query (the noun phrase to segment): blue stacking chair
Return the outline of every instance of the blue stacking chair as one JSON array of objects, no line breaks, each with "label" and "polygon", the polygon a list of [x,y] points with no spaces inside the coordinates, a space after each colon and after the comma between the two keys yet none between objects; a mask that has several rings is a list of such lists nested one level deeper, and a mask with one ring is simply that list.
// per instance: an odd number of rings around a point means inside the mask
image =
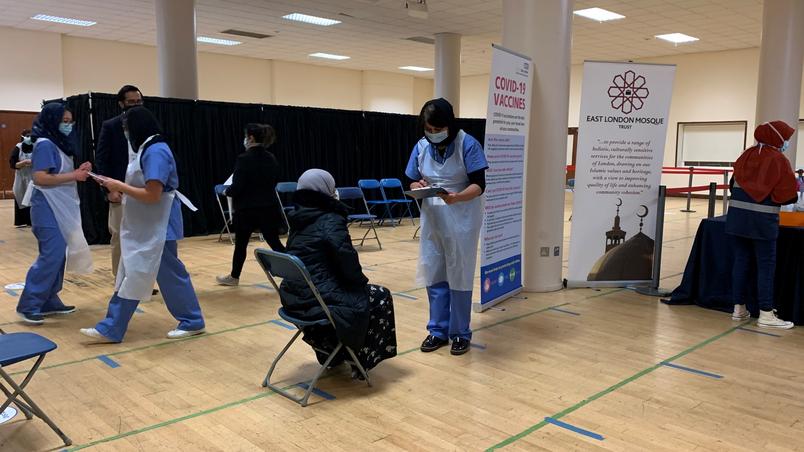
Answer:
[{"label": "blue stacking chair", "polygon": [[[403,191],[405,191],[400,180],[396,178],[386,178],[380,180],[381,188],[386,200],[390,202],[391,206],[396,205],[400,205],[404,206],[413,225],[415,226],[415,222],[411,208],[412,200],[407,198]],[[399,221],[401,225],[401,217]]]},{"label": "blue stacking chair", "polygon": [[275,190],[279,203],[288,231],[290,230],[289,221],[288,223],[287,213],[295,209],[295,205],[292,203],[291,198],[292,194],[297,190],[297,182],[281,182],[276,184]]},{"label": "blue stacking chair", "polygon": [[377,242],[380,249],[383,249],[375,227],[376,215],[371,214],[365,198],[362,191],[359,187],[344,187],[342,188],[337,188],[339,199],[342,201],[353,201],[357,204],[361,204],[367,213],[359,214],[351,214],[347,216],[348,224],[350,225],[356,222],[360,223],[369,222],[370,226],[361,239],[355,239],[352,241],[360,240],[360,246],[363,246],[366,239],[369,233],[373,231],[374,238]]},{"label": "blue stacking chair", "polygon": [[324,326],[329,324],[335,329],[335,324],[330,312],[302,261],[298,257],[261,248],[255,250],[255,256],[284,304],[285,294],[276,282],[274,278],[281,278],[285,281],[304,282],[319,303],[325,315],[324,319],[312,321],[307,321],[296,318],[287,313],[283,307],[279,307],[278,314],[282,319],[296,326],[297,331],[273,361],[269,370],[261,386],[267,387],[279,394],[299,404],[303,407],[307,406],[309,398],[322,374],[342,348],[346,350],[351,358],[347,362],[356,366],[368,385],[372,386],[366,371],[360,363],[352,349],[339,341],[336,347],[332,350],[315,349],[316,351],[328,356],[327,360],[320,367],[313,378],[307,385],[306,391],[302,397],[296,397],[284,389],[274,384],[270,380],[277,364],[291,346],[302,333],[304,327],[316,325]]},{"label": "blue stacking chair", "polygon": [[379,216],[379,224],[383,225],[386,219],[390,219],[395,227],[393,216],[391,211],[391,207],[394,203],[385,198],[385,194],[379,181],[375,179],[362,179],[358,181],[358,186],[362,191],[370,213],[375,213],[374,210],[376,206],[382,210],[381,216]]},{"label": "blue stacking chair", "polygon": [[[60,429],[40,408],[24,390],[30,382],[44,359],[46,354],[56,349],[57,345],[51,341],[37,334],[26,332],[7,334],[0,329],[0,375],[5,382],[0,381],[0,389],[7,399],[0,407],[1,414],[12,404],[16,405],[29,421],[35,416],[43,420],[64,442],[67,447],[73,443]],[[19,385],[14,381],[5,369],[7,367],[36,357],[36,362]]]},{"label": "blue stacking chair", "polygon": [[214,187],[217,202],[224,222],[224,226],[219,233],[219,241],[222,241],[222,235],[225,231],[227,234],[231,243],[234,244],[234,242],[230,227],[232,223],[232,213],[228,207],[228,199],[227,202],[227,206],[225,209],[222,202],[222,198],[226,200],[226,196],[224,193],[228,185],[219,184]]}]

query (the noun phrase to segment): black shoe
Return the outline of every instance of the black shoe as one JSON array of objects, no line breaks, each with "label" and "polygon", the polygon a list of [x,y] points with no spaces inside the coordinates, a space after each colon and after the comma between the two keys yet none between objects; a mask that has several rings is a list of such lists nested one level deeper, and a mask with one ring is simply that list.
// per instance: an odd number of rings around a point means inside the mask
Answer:
[{"label": "black shoe", "polygon": [[157,289],[153,289],[152,292],[152,296],[155,296],[159,294],[159,290]]},{"label": "black shoe", "polygon": [[41,316],[61,315],[70,314],[77,310],[75,306],[66,306],[66,305],[59,308],[49,311],[41,312]]},{"label": "black shoe", "polygon": [[34,324],[44,324],[44,316],[40,314],[30,314],[22,313],[18,312],[18,314],[22,319],[25,323]]},{"label": "black shoe", "polygon": [[469,351],[470,345],[470,341],[467,339],[459,338],[455,338],[452,343],[450,353],[453,355],[460,355],[464,354]]},{"label": "black shoe", "polygon": [[448,345],[449,341],[445,339],[442,339],[432,335],[428,335],[421,345],[420,350],[425,353],[434,351],[446,345]]}]

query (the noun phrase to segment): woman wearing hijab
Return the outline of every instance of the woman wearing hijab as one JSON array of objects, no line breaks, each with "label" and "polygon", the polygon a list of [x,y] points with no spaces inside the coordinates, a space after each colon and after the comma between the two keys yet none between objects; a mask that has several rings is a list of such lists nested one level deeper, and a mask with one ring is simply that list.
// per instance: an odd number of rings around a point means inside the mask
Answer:
[{"label": "woman wearing hijab", "polygon": [[417,282],[426,286],[430,305],[430,317],[427,327],[429,334],[420,347],[422,352],[432,352],[452,341],[451,354],[462,355],[469,350],[471,337],[470,320],[472,294],[479,236],[483,218],[483,193],[485,189],[485,171],[488,166],[482,147],[477,140],[458,128],[451,103],[442,98],[425,102],[420,114],[420,123],[425,136],[414,146],[405,174],[411,190],[437,185],[449,193],[423,200],[421,208],[421,228],[420,253]]},{"label": "woman wearing hijab", "polygon": [[[299,178],[293,202],[298,207],[288,214],[290,229],[286,252],[302,260],[321,296],[331,312],[336,328],[315,326],[305,327],[303,340],[315,348],[333,351],[338,339],[353,350],[366,370],[373,368],[381,361],[396,355],[396,338],[392,296],[386,288],[368,283],[347,228],[347,207],[336,199],[335,181],[327,171],[311,168]],[[282,281],[281,288],[285,295],[282,299],[283,306],[290,315],[305,320],[319,320],[325,318],[325,314],[305,283]],[[331,363],[333,367],[343,362],[345,351],[341,351],[344,355],[335,358]],[[323,364],[328,356],[317,352],[319,362]],[[351,373],[354,378],[362,378],[354,366]]]},{"label": "woman wearing hijab", "polygon": [[[791,329],[795,323],[779,319],[776,314],[773,292],[776,262],[776,246],[779,229],[779,219],[780,205],[791,204],[797,200],[795,175],[787,158],[783,155],[795,130],[781,120],[758,125],[754,134],[757,144],[744,151],[734,165],[730,200],[726,223],[726,229],[734,255],[732,274],[732,292],[734,305],[733,320],[742,321],[751,318],[746,308],[746,300],[755,292],[759,308],[758,326],[764,328]],[[756,279],[756,288],[747,287],[746,281]],[[756,278],[748,278],[751,270],[755,272]]]},{"label": "woman wearing hijab", "polygon": [[128,166],[125,182],[105,177],[98,177],[99,183],[108,190],[122,193],[123,215],[120,234],[121,246],[121,259],[117,274],[116,290],[109,303],[106,317],[93,328],[81,329],[81,333],[90,337],[116,342],[123,341],[130,320],[140,301],[150,299],[154,282],[158,283],[168,310],[180,324],[166,335],[169,339],[178,339],[203,333],[205,325],[200,306],[189,275],[177,254],[177,241],[183,239],[183,227],[180,202],[190,203],[177,191],[179,184],[175,159],[161,132],[161,128],[154,116],[145,107],[134,107],[126,112],[123,121],[124,130],[136,154]]},{"label": "woman wearing hijab", "polygon": [[33,144],[31,136],[31,130],[27,129],[21,132],[21,140],[11,152],[10,161],[11,168],[15,173],[14,177],[13,190],[15,202],[14,209],[14,225],[18,227],[27,226],[31,226],[30,211],[30,206],[23,206],[24,196],[28,186],[32,183],[32,162]]},{"label": "woman wearing hijab", "polygon": [[27,273],[25,285],[16,309],[23,321],[33,324],[42,324],[45,316],[73,313],[77,308],[64,305],[57,294],[61,291],[65,271],[89,274],[92,270],[91,254],[83,233],[77,189],[77,181],[85,182],[92,165],[87,161],[75,169],[73,158],[75,151],[70,138],[73,128],[73,114],[60,103],[51,103],[44,106],[34,123],[31,136],[33,144],[32,164],[33,182],[26,187],[25,204],[30,200],[32,229],[38,242],[39,256]]},{"label": "woman wearing hijab", "polygon": [[235,234],[235,243],[231,273],[216,277],[217,284],[228,286],[237,286],[247,254],[248,243],[254,230],[259,230],[266,241],[273,251],[284,252],[285,248],[279,238],[279,229],[284,222],[277,198],[274,190],[278,181],[279,166],[276,158],[268,149],[275,141],[275,131],[270,125],[260,124],[247,124],[244,131],[244,145],[247,150],[236,159],[232,183],[223,194],[233,199],[233,226]]}]

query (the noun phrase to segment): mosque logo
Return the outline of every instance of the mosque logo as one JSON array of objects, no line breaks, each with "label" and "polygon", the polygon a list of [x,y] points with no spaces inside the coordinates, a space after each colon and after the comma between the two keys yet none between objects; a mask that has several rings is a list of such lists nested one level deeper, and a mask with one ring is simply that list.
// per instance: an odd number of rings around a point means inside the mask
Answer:
[{"label": "mosque logo", "polygon": [[644,76],[638,75],[633,70],[629,70],[624,73],[614,77],[612,84],[608,89],[608,95],[611,99],[611,105],[613,109],[618,109],[625,114],[629,114],[635,111],[643,108],[645,99],[649,96],[649,91],[646,86],[646,80]]}]

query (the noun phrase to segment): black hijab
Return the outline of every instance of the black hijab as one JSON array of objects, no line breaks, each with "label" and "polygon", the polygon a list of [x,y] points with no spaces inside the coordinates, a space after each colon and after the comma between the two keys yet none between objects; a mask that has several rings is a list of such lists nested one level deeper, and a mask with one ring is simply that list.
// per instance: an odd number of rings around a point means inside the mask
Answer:
[{"label": "black hijab", "polygon": [[448,137],[442,142],[437,144],[431,142],[431,144],[440,148],[445,148],[451,144],[457,136],[459,130],[452,105],[445,98],[439,98],[428,101],[424,104],[421,110],[419,120],[420,126],[423,131],[426,122],[437,128],[448,127]]},{"label": "black hijab", "polygon": [[63,120],[63,116],[66,108],[61,102],[54,102],[45,105],[40,112],[33,123],[31,136],[33,142],[40,138],[46,138],[52,142],[63,152],[67,155],[72,157],[75,153],[75,149],[72,138],[75,134],[74,130],[69,136],[66,136],[59,131],[59,126]]},{"label": "black hijab", "polygon": [[148,143],[148,146],[160,142],[165,142],[160,124],[150,111],[140,105],[126,110],[123,115],[123,121],[128,131],[130,142],[134,151],[139,153],[139,149],[148,138],[154,136]]}]

